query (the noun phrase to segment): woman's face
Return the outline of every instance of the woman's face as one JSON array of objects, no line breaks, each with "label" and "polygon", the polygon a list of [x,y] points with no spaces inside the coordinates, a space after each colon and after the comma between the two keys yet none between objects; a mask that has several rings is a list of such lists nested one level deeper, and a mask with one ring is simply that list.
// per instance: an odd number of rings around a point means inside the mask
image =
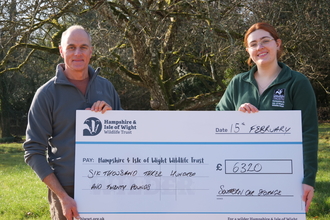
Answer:
[{"label": "woman's face", "polygon": [[279,39],[275,40],[271,35],[270,33],[264,30],[260,29],[258,29],[250,34],[247,39],[247,46],[246,51],[249,53],[250,57],[257,66],[260,66],[269,65],[273,63],[277,63],[277,52],[280,48],[281,44],[281,40]]}]

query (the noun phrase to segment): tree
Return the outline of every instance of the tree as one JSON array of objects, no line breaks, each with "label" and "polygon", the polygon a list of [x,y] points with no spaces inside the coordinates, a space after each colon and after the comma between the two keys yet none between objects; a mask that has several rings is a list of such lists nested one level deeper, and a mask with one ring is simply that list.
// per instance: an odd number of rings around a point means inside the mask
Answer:
[{"label": "tree", "polygon": [[[240,6],[239,2],[230,1],[220,4],[217,10],[212,9],[216,2],[178,0],[176,1],[97,1],[97,3],[89,1],[90,6],[94,6],[99,3],[97,10],[101,13],[103,19],[97,24],[100,30],[99,34],[108,46],[98,49],[97,62],[104,66],[108,66],[118,73],[127,80],[137,85],[148,88],[150,92],[152,108],[165,110],[172,109],[202,109],[209,105],[214,105],[219,99],[225,88],[223,71],[227,68],[223,64],[219,64],[216,60],[226,61],[227,56],[231,53],[230,48],[234,43],[230,41],[233,37],[230,32],[222,26],[221,22],[225,21],[230,12],[234,12]],[[112,32],[117,35],[116,46],[110,36],[110,31],[116,29]],[[236,34],[236,37],[242,35]],[[108,52],[107,48],[111,48]]]},{"label": "tree", "polygon": [[[46,13],[37,13],[40,8],[44,7],[41,1],[20,1],[12,0],[10,1],[2,1],[0,4],[0,9],[2,13],[0,13],[0,44],[1,48],[0,55],[0,111],[1,133],[0,137],[10,137],[15,134],[22,134],[26,120],[25,116],[35,91],[36,90],[35,83],[39,86],[41,82],[37,80],[44,77],[35,75],[42,72],[42,68],[45,67],[46,62],[38,62],[41,52],[36,52],[35,46],[35,42],[51,46],[47,50],[54,53],[51,43],[47,42],[46,37],[43,37],[43,30],[38,28],[38,22]],[[37,71],[30,71],[37,67],[41,68]],[[37,48],[40,49],[46,49],[45,45]],[[25,69],[25,66],[30,66],[29,70]],[[43,21],[44,24],[50,26],[47,22]],[[51,9],[47,9],[50,14]],[[20,129],[16,130],[18,126]],[[50,39],[55,39],[55,37]],[[37,64],[37,66],[32,66]]]},{"label": "tree", "polygon": [[[0,128],[2,137],[11,137],[10,126],[10,122],[11,104],[9,101],[9,96],[11,89],[11,84],[10,80],[11,76],[7,74],[2,74],[0,77],[0,120],[1,124]],[[7,26],[2,26],[0,34],[1,44],[2,49],[0,53],[0,58],[4,57],[3,51],[6,46],[10,46],[14,44],[16,39],[14,34],[15,32],[15,27]],[[8,16],[9,22],[14,23],[16,18],[16,1],[14,0],[10,2],[4,2],[1,6],[2,12],[2,16]],[[15,63],[15,59],[8,59],[8,62]]]},{"label": "tree", "polygon": [[[93,30],[95,36],[102,35],[102,39],[96,39],[96,42],[102,40],[103,44],[96,49],[95,62],[104,67],[108,67],[120,74],[123,78],[136,85],[147,88],[151,97],[151,106],[155,109],[201,109],[209,105],[215,105],[225,88],[223,72],[227,69],[224,63],[220,64],[216,61],[221,60],[225,62],[231,52],[230,48],[234,45],[231,34],[221,24],[231,12],[236,12],[240,2],[229,2],[209,1],[211,2],[186,0],[166,1],[102,1],[84,1],[89,5],[84,5],[85,2],[69,1],[66,4],[60,0],[57,8],[49,3],[37,2],[31,7],[36,9],[25,21],[31,25],[25,27],[20,23],[22,37],[8,51],[0,65],[7,68],[3,70],[8,72],[8,60],[10,55],[19,48],[25,47],[30,49],[32,54],[35,49],[57,54],[56,43],[61,33],[71,21],[70,16],[79,16],[91,10],[96,10],[103,16],[97,23],[98,29]],[[116,33],[116,39],[104,38],[104,35],[110,36],[111,31]],[[42,35],[46,36],[37,42],[36,36]],[[212,9],[215,4],[218,10]]]},{"label": "tree", "polygon": [[[295,0],[280,0],[275,2],[267,0],[249,1],[237,0],[233,1],[225,0],[161,0],[88,0],[54,1],[31,1],[25,0],[17,2],[17,18],[14,24],[4,17],[1,21],[1,28],[15,26],[15,43],[5,49],[0,64],[0,73],[21,69],[34,58],[35,51],[44,51],[50,54],[58,54],[57,46],[62,32],[69,26],[76,23],[84,25],[92,34],[95,51],[91,65],[99,65],[104,69],[107,77],[115,78],[121,88],[117,88],[122,96],[127,97],[146,96],[150,94],[150,104],[153,109],[167,110],[172,109],[188,110],[201,109],[214,109],[214,105],[218,102],[232,76],[248,69],[245,63],[247,55],[242,45],[243,36],[248,27],[255,22],[266,21],[278,28],[287,52],[282,60],[294,69],[307,75],[318,93],[319,103],[326,97],[326,104],[329,100],[329,81],[327,61],[329,57],[329,2],[323,0],[312,2],[305,0],[298,4]],[[116,72],[126,83],[112,73]],[[13,57],[16,62],[10,62]]]}]

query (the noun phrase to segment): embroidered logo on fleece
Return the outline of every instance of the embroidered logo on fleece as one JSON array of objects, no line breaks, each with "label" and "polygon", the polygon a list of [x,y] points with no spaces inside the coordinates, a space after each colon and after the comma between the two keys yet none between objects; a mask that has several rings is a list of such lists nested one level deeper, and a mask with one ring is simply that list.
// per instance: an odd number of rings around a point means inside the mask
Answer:
[{"label": "embroidered logo on fleece", "polygon": [[284,107],[285,101],[285,89],[283,88],[281,89],[275,89],[274,92],[273,96],[272,105],[274,107]]}]

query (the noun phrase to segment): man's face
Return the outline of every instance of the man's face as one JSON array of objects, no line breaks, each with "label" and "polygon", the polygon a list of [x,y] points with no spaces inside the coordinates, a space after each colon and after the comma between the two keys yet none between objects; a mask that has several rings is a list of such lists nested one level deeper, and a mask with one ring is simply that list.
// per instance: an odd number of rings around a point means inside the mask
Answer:
[{"label": "man's face", "polygon": [[76,29],[66,34],[62,40],[61,45],[59,48],[61,56],[64,60],[65,66],[65,72],[73,77],[77,74],[82,73],[86,71],[88,72],[88,66],[90,59],[92,55],[92,48],[91,43],[87,34],[84,30]]}]

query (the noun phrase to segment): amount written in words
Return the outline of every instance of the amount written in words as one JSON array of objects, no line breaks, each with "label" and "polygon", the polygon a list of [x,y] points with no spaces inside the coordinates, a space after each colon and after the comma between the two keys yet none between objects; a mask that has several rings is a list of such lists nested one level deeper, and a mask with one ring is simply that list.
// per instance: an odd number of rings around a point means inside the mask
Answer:
[{"label": "amount written in words", "polygon": [[[88,174],[87,177],[89,178],[93,178],[97,176],[109,177],[120,176],[130,176],[135,177],[133,176],[138,176],[138,171],[136,170],[112,170],[102,171],[90,169]],[[183,171],[179,172],[175,170],[171,170],[169,174],[166,176],[175,177],[192,177],[196,176],[196,172],[188,171]],[[141,176],[150,177],[161,177],[163,176],[163,172],[158,170],[148,170],[143,172],[142,171],[143,175]]]},{"label": "amount written in words", "polygon": [[151,184],[145,184],[141,185],[133,184],[129,186],[124,184],[117,185],[115,184],[110,184],[103,186],[103,184],[94,183],[91,187],[91,190],[100,190],[104,189],[109,190],[113,190],[115,191],[120,190],[124,191],[125,190],[150,190],[151,186]]}]

